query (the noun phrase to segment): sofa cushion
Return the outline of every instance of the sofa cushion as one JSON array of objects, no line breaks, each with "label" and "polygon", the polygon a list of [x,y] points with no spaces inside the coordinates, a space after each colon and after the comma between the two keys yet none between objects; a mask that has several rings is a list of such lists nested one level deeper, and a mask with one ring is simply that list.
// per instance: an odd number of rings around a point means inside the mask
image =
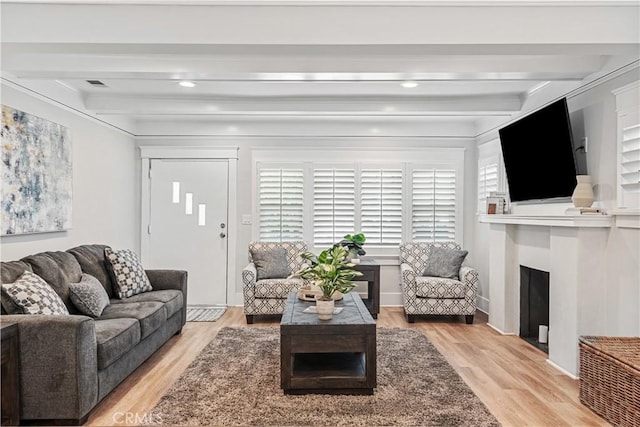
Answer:
[{"label": "sofa cushion", "polygon": [[138,302],[157,301],[165,304],[167,318],[169,318],[183,308],[183,295],[181,291],[171,289],[169,290],[156,290],[147,292],[130,297],[123,300],[118,299],[114,299],[110,302],[113,304],[117,304],[133,302]]},{"label": "sofa cushion", "polygon": [[82,273],[80,265],[77,261],[74,256],[66,252],[44,252],[22,258],[22,261],[27,262],[31,267],[33,272],[46,281],[60,297],[66,306],[69,312],[73,314],[78,312],[71,300],[69,292],[69,283],[75,283],[80,281]]},{"label": "sofa cushion", "polygon": [[431,277],[416,277],[416,296],[423,298],[450,299],[463,299],[468,289],[464,283],[454,279]]},{"label": "sofa cushion", "polygon": [[61,299],[55,291],[41,278],[37,275],[26,270],[14,283],[3,283],[2,286],[3,299],[11,300],[11,306],[4,307],[9,312],[27,314],[60,315],[67,315],[70,313]]},{"label": "sofa cushion", "polygon": [[136,254],[131,250],[126,249],[122,250],[114,250],[110,248],[105,248],[105,254],[112,277],[116,294],[120,299],[127,298],[144,292],[151,291],[152,287],[142,265],[139,260]]},{"label": "sofa cushion", "polygon": [[138,320],[140,324],[141,339],[144,339],[164,324],[167,318],[165,306],[163,303],[155,301],[147,301],[145,302],[131,302],[113,303],[106,307],[102,314],[98,319],[103,320],[107,319],[128,318],[133,318]]},{"label": "sofa cushion", "polygon": [[31,266],[27,263],[23,261],[11,261],[7,262],[0,262],[0,273],[1,283],[12,283],[16,281],[25,271],[33,272]]},{"label": "sofa cushion", "polygon": [[424,271],[422,275],[425,276],[458,279],[459,271],[468,253],[466,250],[460,250],[442,247],[433,247],[428,259],[427,259]]},{"label": "sofa cushion", "polygon": [[255,298],[267,298],[286,299],[291,292],[297,291],[300,287],[304,285],[304,280],[297,278],[292,279],[266,279],[257,281],[254,287],[254,294]]},{"label": "sofa cushion", "polygon": [[141,336],[139,322],[133,318],[117,318],[115,319],[97,319],[95,322],[95,328],[97,348],[97,355],[98,369],[102,370],[110,365],[139,343]]},{"label": "sofa cushion", "polygon": [[109,246],[103,245],[93,244],[91,245],[84,245],[72,248],[66,251],[75,257],[81,267],[82,271],[98,279],[103,286],[110,298],[114,297],[115,293],[110,274],[108,270],[104,251]]},{"label": "sofa cushion", "polygon": [[77,283],[73,283],[69,284],[70,294],[71,301],[81,313],[91,317],[99,317],[106,306],[110,304],[108,295],[98,280],[92,276],[87,274],[83,274],[81,280]]}]

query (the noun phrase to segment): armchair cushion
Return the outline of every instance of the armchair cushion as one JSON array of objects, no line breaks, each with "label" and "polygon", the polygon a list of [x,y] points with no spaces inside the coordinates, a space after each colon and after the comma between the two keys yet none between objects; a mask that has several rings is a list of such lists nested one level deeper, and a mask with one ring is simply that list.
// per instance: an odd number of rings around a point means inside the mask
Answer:
[{"label": "armchair cushion", "polygon": [[281,247],[276,247],[274,248],[253,248],[250,250],[252,259],[257,271],[257,280],[270,279],[282,279],[288,277],[291,273],[289,267],[285,249]]},{"label": "armchair cushion", "polygon": [[469,251],[442,247],[433,247],[429,256],[426,261],[425,269],[422,275],[424,276],[457,279],[459,278],[459,272],[463,262]]},{"label": "armchair cushion", "polygon": [[417,287],[416,292],[416,297],[427,298],[447,299],[464,298],[468,288],[466,284],[454,279],[435,277],[416,277],[416,283]]}]

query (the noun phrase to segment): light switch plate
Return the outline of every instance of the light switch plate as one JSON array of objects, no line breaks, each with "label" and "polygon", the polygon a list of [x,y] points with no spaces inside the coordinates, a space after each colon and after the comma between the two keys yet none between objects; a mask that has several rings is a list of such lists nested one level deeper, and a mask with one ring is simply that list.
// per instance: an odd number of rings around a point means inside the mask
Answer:
[{"label": "light switch plate", "polygon": [[242,224],[245,225],[251,225],[252,223],[252,215],[248,215],[244,214],[246,215],[242,215]]}]

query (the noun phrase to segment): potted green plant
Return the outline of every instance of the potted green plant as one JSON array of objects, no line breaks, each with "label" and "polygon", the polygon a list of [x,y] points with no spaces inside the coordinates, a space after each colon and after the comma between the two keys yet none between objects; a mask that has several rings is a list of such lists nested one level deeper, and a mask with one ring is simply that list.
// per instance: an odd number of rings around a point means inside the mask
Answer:
[{"label": "potted green plant", "polygon": [[316,305],[319,319],[324,320],[328,320],[332,318],[334,307],[334,299],[332,298],[336,292],[344,294],[349,292],[356,286],[352,279],[363,274],[353,269],[355,264],[351,263],[347,258],[349,252],[345,247],[336,245],[323,251],[317,257],[309,252],[302,254],[303,258],[308,261],[308,265],[292,275],[292,277],[298,277],[313,281],[315,285],[322,291],[322,295],[316,299]]},{"label": "potted green plant", "polygon": [[342,240],[333,246],[341,246],[346,248],[349,253],[348,258],[353,261],[355,259],[360,256],[364,256],[366,253],[362,246],[366,241],[366,236],[362,233],[352,234],[354,235],[349,234],[345,235]]}]

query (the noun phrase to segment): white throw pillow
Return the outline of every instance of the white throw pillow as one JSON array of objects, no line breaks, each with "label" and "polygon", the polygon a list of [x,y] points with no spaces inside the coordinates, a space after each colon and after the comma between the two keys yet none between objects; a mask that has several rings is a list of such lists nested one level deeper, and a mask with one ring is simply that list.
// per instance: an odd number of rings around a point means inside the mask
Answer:
[{"label": "white throw pillow", "polygon": [[62,315],[69,315],[68,310],[61,298],[41,277],[29,271],[25,271],[14,283],[2,284],[2,292],[4,297],[10,301],[14,308],[18,310],[20,314]]},{"label": "white throw pillow", "polygon": [[105,253],[115,286],[114,290],[120,299],[127,298],[144,292],[151,291],[152,287],[146,274],[135,252],[128,250],[114,250],[111,248],[106,248]]}]

